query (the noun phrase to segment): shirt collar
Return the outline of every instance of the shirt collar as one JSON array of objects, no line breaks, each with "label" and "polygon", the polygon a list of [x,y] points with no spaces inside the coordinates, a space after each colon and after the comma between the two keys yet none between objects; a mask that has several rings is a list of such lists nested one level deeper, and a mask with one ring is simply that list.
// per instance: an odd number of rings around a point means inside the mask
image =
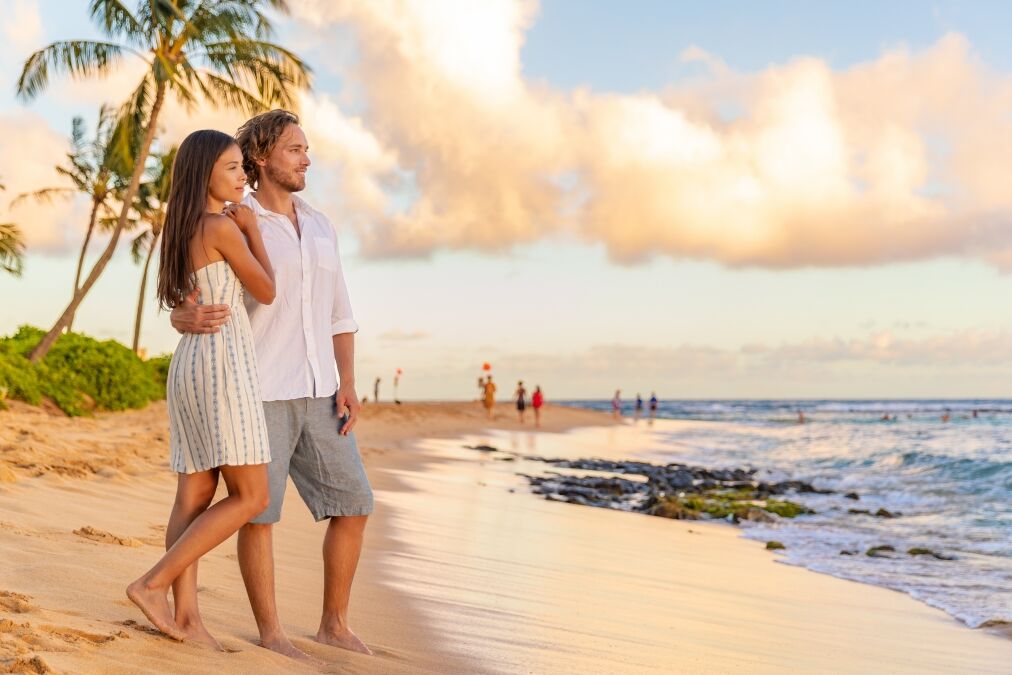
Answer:
[{"label": "shirt collar", "polygon": [[[250,207],[257,216],[266,215],[282,215],[266,209],[262,206],[254,196],[254,193],[250,192],[243,198],[242,203]],[[297,211],[309,214],[315,213],[314,211],[305,200],[297,195],[292,194],[293,202]]]}]

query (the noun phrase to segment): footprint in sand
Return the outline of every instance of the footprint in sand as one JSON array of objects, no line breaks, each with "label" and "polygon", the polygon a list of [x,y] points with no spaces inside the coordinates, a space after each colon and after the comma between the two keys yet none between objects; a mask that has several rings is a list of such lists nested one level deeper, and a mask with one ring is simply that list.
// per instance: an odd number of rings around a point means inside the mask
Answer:
[{"label": "footprint in sand", "polygon": [[30,603],[31,597],[19,593],[0,590],[0,610],[16,613],[25,613],[34,609]]},{"label": "footprint in sand", "polygon": [[101,543],[131,547],[138,547],[143,546],[143,542],[133,538],[126,538],[117,536],[105,531],[90,526],[86,526],[73,531],[74,534]]},{"label": "footprint in sand", "polygon": [[[6,665],[0,662],[0,673],[26,673],[31,674],[44,675],[55,672],[48,665],[41,657],[33,655],[29,657],[16,658],[10,664]],[[0,654],[4,653],[0,650]]]},{"label": "footprint in sand", "polygon": [[132,619],[127,619],[116,623],[134,630],[161,638],[169,639],[160,631],[151,626],[145,624],[141,624]]},{"label": "footprint in sand", "polygon": [[[127,637],[127,633],[111,634],[99,634],[68,627],[49,624],[41,624],[33,625],[29,622],[17,623],[9,619],[0,619],[0,654],[7,656],[23,655],[32,651],[55,652],[66,652],[75,651],[86,645],[98,646],[112,641],[119,637]],[[35,671],[10,671],[8,672],[36,672]]]}]

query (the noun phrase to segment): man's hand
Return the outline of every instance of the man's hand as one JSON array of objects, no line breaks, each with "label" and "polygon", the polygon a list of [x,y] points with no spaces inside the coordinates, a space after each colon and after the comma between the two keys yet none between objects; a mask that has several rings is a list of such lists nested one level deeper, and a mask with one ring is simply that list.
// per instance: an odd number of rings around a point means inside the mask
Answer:
[{"label": "man's hand", "polygon": [[345,408],[348,412],[348,418],[346,423],[340,428],[340,435],[348,435],[353,429],[357,421],[361,406],[353,384],[346,385],[342,383],[337,393],[336,403],[337,405],[337,416],[341,417],[344,413]]},{"label": "man's hand", "polygon": [[195,291],[186,298],[182,304],[174,308],[170,314],[171,325],[180,333],[215,333],[220,332],[220,326],[228,321],[230,314],[230,307],[226,304],[204,305],[197,304],[199,291]]}]

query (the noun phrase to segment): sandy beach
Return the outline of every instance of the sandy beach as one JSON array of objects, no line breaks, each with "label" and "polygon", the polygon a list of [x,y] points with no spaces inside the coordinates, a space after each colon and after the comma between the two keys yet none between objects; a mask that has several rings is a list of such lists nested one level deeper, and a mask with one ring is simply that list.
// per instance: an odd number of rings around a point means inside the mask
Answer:
[{"label": "sandy beach", "polygon": [[[0,417],[0,668],[12,672],[357,672],[368,673],[429,672],[1005,672],[1012,659],[1012,640],[963,626],[949,616],[896,592],[834,578],[776,562],[776,556],[724,524],[677,521],[546,501],[530,494],[520,473],[533,470],[521,455],[632,457],[650,434],[644,426],[616,425],[607,415],[549,406],[541,433],[520,427],[507,409],[490,423],[476,403],[366,405],[358,439],[377,497],[352,602],[353,627],[377,654],[370,658],[315,644],[310,638],[319,616],[322,578],[319,550],[323,532],[292,491],[275,538],[280,613],[295,643],[321,661],[320,666],[302,666],[253,645],[255,629],[235,560],[234,541],[227,542],[201,561],[200,597],[206,623],[229,651],[221,654],[154,635],[123,593],[125,585],[158,558],[175,484],[166,464],[166,414],[163,402],[142,410],[73,419],[15,402]],[[502,453],[480,453],[464,445],[493,444]]]}]

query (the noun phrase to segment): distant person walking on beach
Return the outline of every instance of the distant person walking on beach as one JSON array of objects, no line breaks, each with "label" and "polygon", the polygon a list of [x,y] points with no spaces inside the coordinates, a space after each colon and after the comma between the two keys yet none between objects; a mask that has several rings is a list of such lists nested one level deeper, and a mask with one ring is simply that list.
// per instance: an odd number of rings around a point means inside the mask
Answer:
[{"label": "distant person walking on beach", "polygon": [[621,415],[621,390],[616,390],[615,394],[611,402],[613,416],[618,419]]},{"label": "distant person walking on beach", "polygon": [[[291,479],[315,520],[327,523],[323,540],[322,614],[315,641],[370,655],[371,651],[348,626],[351,589],[362,548],[367,517],[373,511],[373,495],[353,434],[361,406],[355,387],[354,339],[357,328],[343,274],[336,231],[328,217],[294,194],[305,189],[309,144],[295,114],[277,109],[249,119],[235,135],[242,152],[241,165],[254,192],[242,201],[252,211],[276,271],[278,301],[269,306],[247,296],[245,306],[251,326],[264,402],[263,407],[272,458],[269,468],[270,505],[258,504],[256,516],[239,530],[238,560],[263,647],[303,661],[311,658],[291,643],[278,616],[274,579],[273,525],[280,520],[287,484]],[[213,333],[243,306],[197,304],[188,300],[171,311],[172,326],[184,333]],[[195,582],[187,592],[196,597]],[[336,392],[336,407],[330,399]]]},{"label": "distant person walking on beach", "polygon": [[526,398],[527,392],[523,385],[523,381],[519,381],[518,386],[515,392],[516,406],[518,413],[520,425],[524,423],[524,416],[527,405]]},{"label": "distant person walking on beach", "polygon": [[635,415],[637,418],[641,417],[643,412],[644,406],[644,402],[640,394],[638,392],[636,396],[635,407]]},{"label": "distant person walking on beach", "polygon": [[[183,334],[172,356],[166,386],[172,471],[177,473],[177,493],[166,531],[166,554],[148,572],[127,587],[127,596],[161,632],[175,639],[204,643],[221,651],[221,646],[205,629],[198,609],[196,589],[196,560],[224,541],[269,504],[268,464],[272,459],[264,413],[255,349],[248,315],[242,301],[244,294],[267,306],[275,299],[274,274],[254,212],[240,203],[246,181],[241,150],[231,135],[206,129],[191,133],[181,144],[173,167],[172,187],[167,205],[157,286],[160,307],[174,309],[190,297],[204,303],[226,303],[232,314],[215,334]],[[227,484],[228,496],[211,506],[220,477]],[[167,595],[172,586],[175,610],[169,608]]]},{"label": "distant person walking on beach", "polygon": [[495,398],[496,386],[493,382],[492,375],[488,375],[483,391],[483,404],[487,411],[487,415],[489,419],[492,419],[494,414]]},{"label": "distant person walking on beach", "polygon": [[536,427],[540,429],[541,423],[541,409],[544,404],[544,397],[540,385],[537,385],[532,397],[532,406],[534,411]]},{"label": "distant person walking on beach", "polygon": [[655,392],[652,392],[649,401],[649,409],[651,418],[655,417],[658,409],[658,399]]},{"label": "distant person walking on beach", "polygon": [[483,404],[484,402],[486,378],[482,376],[479,376],[478,381],[478,390],[479,394],[477,400]]},{"label": "distant person walking on beach", "polygon": [[377,403],[379,402],[379,389],[381,381],[381,377],[376,377],[374,383],[374,396],[373,400]]}]

